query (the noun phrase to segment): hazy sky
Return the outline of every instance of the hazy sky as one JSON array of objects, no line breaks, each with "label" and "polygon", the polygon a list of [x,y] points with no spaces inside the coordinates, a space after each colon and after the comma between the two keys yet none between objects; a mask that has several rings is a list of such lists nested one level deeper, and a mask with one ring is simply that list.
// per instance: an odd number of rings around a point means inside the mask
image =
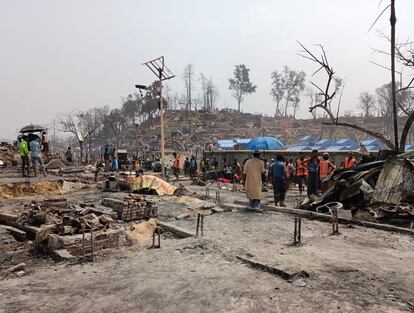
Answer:
[{"label": "hazy sky", "polygon": [[[296,39],[310,47],[318,42],[324,45],[336,73],[346,81],[343,102],[344,110],[356,110],[359,92],[372,90],[390,80],[388,72],[371,64],[370,60],[387,65],[387,58],[373,53],[371,48],[388,48],[376,32],[377,28],[389,32],[388,14],[383,16],[373,31],[368,33],[369,27],[389,1],[371,0],[208,0],[107,1],[103,0],[0,0],[0,138],[14,138],[19,128],[31,122],[47,124],[59,113],[105,105],[116,107],[120,105],[120,97],[134,92],[134,83],[150,84],[155,76],[140,63],[164,54],[168,65],[177,77],[170,81],[171,91],[180,93],[184,91],[181,75],[186,64],[193,63],[197,76],[201,72],[212,77],[220,93],[219,106],[236,108],[236,103],[228,88],[228,78],[232,76],[234,65],[244,63],[251,69],[251,80],[258,86],[256,94],[246,97],[242,107],[245,112],[274,113],[274,105],[270,96],[270,73],[287,65],[296,69],[302,69],[310,75],[315,69],[314,64],[297,56],[299,49]],[[398,37],[401,41],[413,37],[414,0],[397,0]],[[299,117],[309,117],[306,103],[302,102]]]}]

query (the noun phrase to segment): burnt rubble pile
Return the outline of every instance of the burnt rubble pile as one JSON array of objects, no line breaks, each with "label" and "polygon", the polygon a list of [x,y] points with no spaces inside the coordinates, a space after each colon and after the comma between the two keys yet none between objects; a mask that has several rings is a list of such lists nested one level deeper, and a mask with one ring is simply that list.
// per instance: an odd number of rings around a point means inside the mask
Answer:
[{"label": "burnt rubble pile", "polygon": [[30,203],[25,205],[25,209],[17,219],[19,224],[25,226],[31,226],[43,228],[46,227],[50,228],[49,233],[55,233],[61,235],[70,235],[79,234],[90,229],[99,230],[110,228],[114,221],[111,215],[107,214],[85,204],[77,205],[69,204],[66,198],[52,198],[41,201],[33,201]]},{"label": "burnt rubble pile", "polygon": [[17,164],[16,155],[19,156],[16,148],[6,142],[0,142],[0,161],[2,161],[1,165],[4,167],[12,166],[16,166]]},{"label": "burnt rubble pile", "polygon": [[382,160],[360,164],[351,169],[345,169],[332,173],[326,180],[328,184],[328,189],[320,196],[300,205],[300,209],[326,213],[327,205],[332,202],[340,202],[345,210],[350,210],[353,218],[362,219],[382,223],[389,223],[405,227],[411,227],[414,220],[414,164],[412,159],[414,155],[408,153],[397,156],[393,156],[385,160]]},{"label": "burnt rubble pile", "polygon": [[127,244],[125,233],[125,222],[142,219],[146,219],[158,216],[158,211],[154,204],[141,196],[129,195],[121,200],[108,198],[103,198],[100,204],[88,203],[73,204],[68,202],[66,198],[51,198],[40,201],[35,201],[25,204],[24,210],[17,214],[0,213],[0,223],[6,225],[17,233],[25,235],[24,240],[29,239],[33,240],[33,247],[36,251],[49,254],[56,259],[68,259],[80,257],[87,259],[97,251],[108,248],[115,248]]}]

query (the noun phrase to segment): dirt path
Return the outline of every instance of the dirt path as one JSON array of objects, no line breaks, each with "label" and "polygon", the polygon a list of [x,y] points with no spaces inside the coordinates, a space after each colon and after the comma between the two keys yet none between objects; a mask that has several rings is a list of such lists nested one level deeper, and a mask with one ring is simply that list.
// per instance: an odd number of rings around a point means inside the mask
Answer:
[{"label": "dirt path", "polygon": [[[293,217],[287,214],[275,213],[252,213],[241,210],[205,216],[204,238],[162,239],[161,249],[127,248],[100,254],[97,262],[83,265],[54,264],[49,261],[29,263],[26,276],[18,278],[12,275],[5,279],[0,277],[0,313],[35,312],[129,312],[281,312],[364,312],[373,313],[414,312],[414,241],[412,237],[368,228],[340,226],[340,236],[330,236],[331,226],[327,223],[302,219],[302,245],[298,247],[292,246]],[[279,277],[251,267],[241,262],[236,256],[245,257],[291,273],[303,270],[309,273],[310,277],[305,279],[305,287],[300,287]],[[165,206],[161,210],[171,223],[195,233],[196,215],[176,220],[173,215],[191,205],[177,201]],[[95,190],[83,190],[65,195],[70,200],[97,200],[103,195]],[[222,192],[222,199],[229,204],[244,198],[241,193],[227,190]],[[19,206],[20,200],[3,200],[0,204]],[[289,196],[291,205],[297,199],[293,192]],[[189,187],[203,194],[205,188]]]},{"label": "dirt path", "polygon": [[[110,258],[94,264],[68,266],[62,265],[39,269],[29,276],[5,280],[0,283],[0,312],[222,312],[413,312],[409,304],[414,298],[414,242],[410,237],[362,228],[341,229],[341,236],[329,236],[329,224],[308,220],[304,224],[304,245],[300,247],[290,247],[291,216],[281,214],[260,214],[228,213],[211,215],[205,219],[206,231],[204,239],[165,240],[160,250],[132,249],[117,253],[119,257]],[[249,267],[234,259],[236,254],[249,255],[254,258],[288,270],[306,269],[311,275],[305,288],[297,287],[276,276]],[[176,221],[176,224],[190,229],[194,224],[194,220]]]}]

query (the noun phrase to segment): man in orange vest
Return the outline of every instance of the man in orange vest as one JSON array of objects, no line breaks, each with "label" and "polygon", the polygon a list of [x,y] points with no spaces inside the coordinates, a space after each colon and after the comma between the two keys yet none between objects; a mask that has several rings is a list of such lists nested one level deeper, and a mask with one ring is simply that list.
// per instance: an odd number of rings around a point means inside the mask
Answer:
[{"label": "man in orange vest", "polygon": [[347,169],[354,167],[357,163],[357,161],[354,157],[354,154],[351,152],[347,158],[345,158],[344,168],[345,167]]},{"label": "man in orange vest", "polygon": [[306,166],[307,160],[301,155],[299,159],[296,162],[296,174],[298,181],[300,195],[302,195],[303,190],[304,192],[304,187],[307,183],[307,170]]},{"label": "man in orange vest", "polygon": [[335,166],[334,165],[329,159],[329,155],[328,153],[324,153],[322,158],[320,161],[320,179],[322,183],[321,184],[321,190],[323,193],[326,189],[327,185],[322,181],[327,177],[328,177],[331,172],[335,170]]}]

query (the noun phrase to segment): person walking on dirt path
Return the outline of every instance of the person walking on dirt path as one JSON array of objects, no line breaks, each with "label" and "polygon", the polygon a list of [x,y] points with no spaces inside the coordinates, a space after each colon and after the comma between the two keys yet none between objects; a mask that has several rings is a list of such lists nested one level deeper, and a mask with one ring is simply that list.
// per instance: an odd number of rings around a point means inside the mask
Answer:
[{"label": "person walking on dirt path", "polygon": [[71,147],[68,147],[67,151],[65,153],[65,158],[67,162],[72,163],[73,163],[73,157]]},{"label": "person walking on dirt path", "polygon": [[307,184],[307,178],[306,163],[307,161],[302,154],[300,157],[296,162],[296,175],[298,182],[299,190],[299,194],[302,195],[302,191],[303,193],[305,187]]},{"label": "person walking on dirt path", "polygon": [[267,179],[266,183],[271,184],[273,183],[273,176],[272,169],[275,162],[275,159],[272,158],[269,163],[268,166],[268,168],[266,168],[267,172],[268,172]]},{"label": "person walking on dirt path", "polygon": [[255,209],[260,209],[260,207],[262,196],[262,188],[263,182],[262,177],[265,172],[265,168],[264,163],[260,158],[260,151],[254,151],[253,158],[247,160],[244,166],[243,173],[243,181],[245,185],[245,189],[247,197],[249,200],[250,208]]},{"label": "person walking on dirt path", "polygon": [[276,206],[286,207],[284,202],[286,194],[286,190],[287,170],[282,156],[278,155],[271,169],[272,173],[273,190],[274,196],[274,201]]},{"label": "person walking on dirt path", "polygon": [[178,155],[175,151],[173,154],[174,159],[173,164],[173,174],[176,178],[177,181],[179,178],[180,162],[180,155]]},{"label": "person walking on dirt path", "polygon": [[319,185],[320,177],[319,179],[320,165],[320,160],[318,154],[318,150],[314,150],[313,149],[311,158],[306,162],[307,167],[308,171],[308,185],[307,194],[309,198],[313,195],[317,195],[318,193]]},{"label": "person walking on dirt path", "polygon": [[188,157],[187,156],[184,162],[184,175],[186,176],[190,174],[190,168],[191,166],[190,161]]},{"label": "person walking on dirt path", "polygon": [[329,155],[328,153],[324,153],[322,158],[320,161],[320,172],[321,188],[320,188],[322,192],[326,191],[327,187],[327,184],[323,182],[324,179],[329,176],[331,172],[335,170],[335,166],[329,159]]},{"label": "person walking on dirt path", "polygon": [[35,178],[37,175],[37,164],[39,164],[42,172],[44,176],[46,176],[45,171],[44,165],[43,161],[41,157],[41,146],[38,139],[33,139],[29,144],[31,155],[31,161]]},{"label": "person walking on dirt path", "polygon": [[194,156],[192,156],[190,160],[190,178],[193,179],[193,178],[196,174],[197,170],[197,162]]},{"label": "person walking on dirt path", "polygon": [[48,135],[46,131],[43,131],[41,135],[43,136],[41,137],[42,143],[42,152],[46,154],[50,153],[49,152],[49,139]]},{"label": "person walking on dirt path", "polygon": [[291,184],[294,179],[294,167],[293,160],[291,159],[288,161],[287,161],[285,166],[286,170],[286,188],[288,191],[291,187]]},{"label": "person walking on dirt path", "polygon": [[237,161],[239,160],[235,159],[233,164],[233,168],[234,176],[233,178],[236,183],[240,182],[242,173],[242,169],[241,164]]},{"label": "person walking on dirt path", "polygon": [[28,177],[30,172],[29,157],[29,153],[28,142],[26,141],[26,137],[21,137],[18,145],[18,149],[20,154],[22,164],[21,165],[22,177],[26,176]]}]

